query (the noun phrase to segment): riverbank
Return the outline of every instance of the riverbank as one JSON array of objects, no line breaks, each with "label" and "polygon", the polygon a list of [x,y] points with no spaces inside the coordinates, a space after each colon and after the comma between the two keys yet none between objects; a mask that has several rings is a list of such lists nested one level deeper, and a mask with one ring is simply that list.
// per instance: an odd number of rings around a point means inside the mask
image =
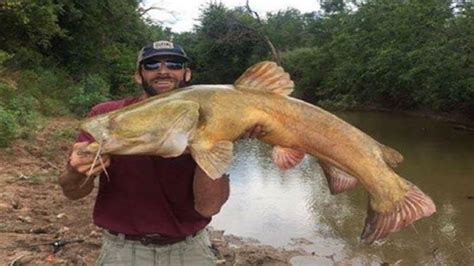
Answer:
[{"label": "riverbank", "polygon": [[451,124],[454,129],[474,132],[474,115],[467,115],[462,113],[456,112],[436,112],[427,109],[407,110],[392,109],[374,105],[348,107],[329,104],[331,105],[321,107],[331,112],[347,111],[348,112],[354,111],[371,112],[380,112],[401,115],[424,118],[445,123]]},{"label": "riverbank", "polygon": [[469,116],[465,114],[456,112],[435,112],[431,110],[426,109],[410,110],[405,110],[391,109],[373,105],[366,106],[362,106],[353,108],[346,109],[346,111],[357,111],[380,112],[398,114],[417,117],[425,118],[433,120],[452,124],[455,129],[474,131],[474,116]]},{"label": "riverbank", "polygon": [[402,111],[398,112],[405,115],[421,117],[447,123],[452,124],[453,128],[460,130],[474,131],[474,119],[463,114],[457,113],[439,113],[441,112],[436,113],[428,110],[417,110],[415,111]]}]

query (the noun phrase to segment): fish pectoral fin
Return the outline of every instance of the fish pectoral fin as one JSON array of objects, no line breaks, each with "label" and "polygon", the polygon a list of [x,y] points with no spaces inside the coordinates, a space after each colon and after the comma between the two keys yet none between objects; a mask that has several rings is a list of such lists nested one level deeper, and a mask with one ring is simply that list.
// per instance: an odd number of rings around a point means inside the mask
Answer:
[{"label": "fish pectoral fin", "polygon": [[333,165],[326,162],[320,160],[319,163],[326,177],[331,194],[335,195],[336,194],[350,190],[358,184],[358,180],[356,178],[342,170]]},{"label": "fish pectoral fin", "polygon": [[190,146],[190,150],[191,154],[199,166],[210,178],[214,180],[223,176],[226,172],[230,165],[233,158],[233,143],[230,141],[219,141],[211,145],[208,145],[196,143]]},{"label": "fish pectoral fin", "polygon": [[272,159],[275,164],[282,170],[287,170],[294,167],[300,163],[303,159],[305,154],[305,152],[298,150],[290,148],[288,148],[280,146],[274,146],[272,152]]},{"label": "fish pectoral fin", "polygon": [[174,157],[176,157],[182,154],[185,150],[188,144],[188,135],[182,132],[176,132],[178,133],[169,134],[169,137],[164,140],[158,150],[157,155],[159,155],[165,158]]},{"label": "fish pectoral fin", "polygon": [[290,78],[289,74],[284,71],[282,67],[278,66],[275,62],[268,61],[264,61],[254,65],[250,67],[235,81],[234,85],[237,90],[253,90],[264,91],[287,96],[293,91],[294,87],[294,82]]},{"label": "fish pectoral fin", "polygon": [[366,243],[369,244],[379,239],[383,238],[390,233],[399,231],[421,218],[430,216],[436,212],[436,207],[431,198],[422,192],[417,186],[410,184],[409,190],[403,198],[394,204],[394,205],[389,211],[383,212],[378,212],[373,208],[370,201],[364,228],[361,236],[361,240]]}]

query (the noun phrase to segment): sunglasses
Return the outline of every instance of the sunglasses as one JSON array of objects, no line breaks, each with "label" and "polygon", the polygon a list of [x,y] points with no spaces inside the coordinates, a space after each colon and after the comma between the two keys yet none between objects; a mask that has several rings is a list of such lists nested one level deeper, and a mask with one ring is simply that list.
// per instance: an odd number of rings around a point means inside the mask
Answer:
[{"label": "sunglasses", "polygon": [[145,61],[143,64],[144,69],[149,71],[150,70],[157,70],[161,68],[163,63],[165,65],[167,69],[172,70],[180,70],[184,68],[185,63],[178,62],[172,61],[157,61],[154,60],[150,61]]}]

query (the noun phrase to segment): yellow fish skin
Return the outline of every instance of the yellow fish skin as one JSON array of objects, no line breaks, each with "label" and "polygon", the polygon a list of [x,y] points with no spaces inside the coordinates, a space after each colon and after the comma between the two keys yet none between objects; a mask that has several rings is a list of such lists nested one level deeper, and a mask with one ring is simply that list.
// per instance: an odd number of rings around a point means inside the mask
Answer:
[{"label": "yellow fish skin", "polygon": [[152,97],[144,101],[110,113],[87,119],[82,125],[82,129],[90,133],[100,145],[94,143],[90,145],[89,152],[96,152],[99,145],[102,153],[117,154],[147,154],[168,157],[179,156],[187,149],[201,168],[213,179],[220,178],[227,170],[233,159],[233,143],[250,127],[257,124],[261,125],[265,133],[260,140],[273,146],[272,158],[276,165],[282,169],[289,169],[298,164],[306,154],[318,158],[327,177],[331,193],[336,194],[350,189],[360,183],[369,194],[369,203],[368,214],[361,238],[365,243],[371,243],[403,228],[417,220],[431,215],[437,210],[432,200],[414,185],[396,174],[392,168],[403,160],[402,155],[396,151],[379,143],[363,132],[321,108],[288,96],[292,92],[294,85],[287,73],[273,62],[263,61],[251,67],[232,85],[196,85]]}]

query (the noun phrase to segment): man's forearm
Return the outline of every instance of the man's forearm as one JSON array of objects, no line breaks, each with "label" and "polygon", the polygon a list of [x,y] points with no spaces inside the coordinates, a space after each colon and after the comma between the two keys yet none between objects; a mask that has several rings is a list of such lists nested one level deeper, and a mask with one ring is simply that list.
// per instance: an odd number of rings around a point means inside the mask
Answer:
[{"label": "man's forearm", "polygon": [[[64,195],[68,198],[73,200],[82,198],[90,194],[93,189],[94,178],[92,176],[88,181],[87,176],[76,171],[69,166],[68,166],[64,172],[60,176],[58,181],[63,191]],[[83,183],[87,180],[88,183]]]},{"label": "man's forearm", "polygon": [[200,213],[203,217],[210,217],[218,213],[223,205],[227,200],[229,196],[229,181],[228,176],[224,176],[216,180],[213,180],[208,176],[197,166],[194,178],[193,190],[194,192],[194,203],[196,211]]}]

